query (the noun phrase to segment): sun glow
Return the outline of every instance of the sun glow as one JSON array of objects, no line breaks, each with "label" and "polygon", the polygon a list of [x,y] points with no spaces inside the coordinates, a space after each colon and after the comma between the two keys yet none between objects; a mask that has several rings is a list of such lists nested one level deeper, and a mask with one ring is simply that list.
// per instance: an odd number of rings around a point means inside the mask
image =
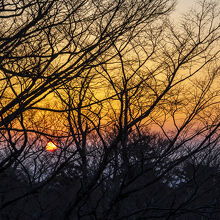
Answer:
[{"label": "sun glow", "polygon": [[52,152],[56,150],[57,150],[57,146],[52,142],[50,142],[52,141],[48,142],[46,146],[46,150]]}]

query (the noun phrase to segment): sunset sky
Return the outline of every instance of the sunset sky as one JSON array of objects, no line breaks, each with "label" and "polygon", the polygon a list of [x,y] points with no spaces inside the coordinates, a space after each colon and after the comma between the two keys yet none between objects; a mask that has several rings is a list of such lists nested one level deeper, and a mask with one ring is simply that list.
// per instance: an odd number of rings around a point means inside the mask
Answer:
[{"label": "sunset sky", "polygon": [[179,11],[183,11],[187,10],[187,8],[191,7],[195,2],[195,0],[178,0],[177,3],[178,1],[177,6],[177,10]]},{"label": "sunset sky", "polygon": [[220,0],[54,0],[1,0],[0,5],[0,200],[0,220],[11,219],[45,219],[65,219],[69,220],[94,219],[116,220],[121,219],[220,219],[220,43]]},{"label": "sunset sky", "polygon": [[177,3],[176,9],[177,9],[176,13],[180,14],[179,13],[187,11],[187,9],[188,9],[194,5],[196,1],[194,0],[178,0]]}]

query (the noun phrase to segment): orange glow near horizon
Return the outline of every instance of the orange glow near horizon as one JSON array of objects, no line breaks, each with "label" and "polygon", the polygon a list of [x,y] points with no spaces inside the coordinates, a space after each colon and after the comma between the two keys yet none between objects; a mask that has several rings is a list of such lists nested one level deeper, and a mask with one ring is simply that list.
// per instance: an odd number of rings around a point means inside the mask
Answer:
[{"label": "orange glow near horizon", "polygon": [[50,142],[52,141],[48,142],[46,146],[46,150],[52,152],[58,149],[56,145],[52,142]]}]

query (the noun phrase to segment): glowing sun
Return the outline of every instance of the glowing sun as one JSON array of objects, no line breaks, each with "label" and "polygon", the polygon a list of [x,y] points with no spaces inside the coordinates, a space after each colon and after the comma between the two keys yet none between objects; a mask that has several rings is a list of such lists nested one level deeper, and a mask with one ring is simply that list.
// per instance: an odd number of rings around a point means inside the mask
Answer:
[{"label": "glowing sun", "polygon": [[52,142],[50,142],[52,141],[48,142],[46,146],[46,150],[52,152],[56,150],[57,150],[57,146]]}]

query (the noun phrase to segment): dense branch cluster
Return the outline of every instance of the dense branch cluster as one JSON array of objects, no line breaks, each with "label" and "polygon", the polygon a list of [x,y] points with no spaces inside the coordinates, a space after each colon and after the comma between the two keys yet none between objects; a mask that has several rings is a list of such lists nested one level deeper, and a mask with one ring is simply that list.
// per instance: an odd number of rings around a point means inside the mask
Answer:
[{"label": "dense branch cluster", "polygon": [[[218,219],[220,215],[219,186],[219,131],[220,127],[219,112],[220,89],[219,91],[220,25],[219,7],[216,1],[202,0],[176,22],[171,16],[175,6],[176,0],[11,0],[3,0],[0,4],[0,167],[0,219],[156,219]],[[50,140],[59,148],[53,152],[46,152],[45,147]]]}]

